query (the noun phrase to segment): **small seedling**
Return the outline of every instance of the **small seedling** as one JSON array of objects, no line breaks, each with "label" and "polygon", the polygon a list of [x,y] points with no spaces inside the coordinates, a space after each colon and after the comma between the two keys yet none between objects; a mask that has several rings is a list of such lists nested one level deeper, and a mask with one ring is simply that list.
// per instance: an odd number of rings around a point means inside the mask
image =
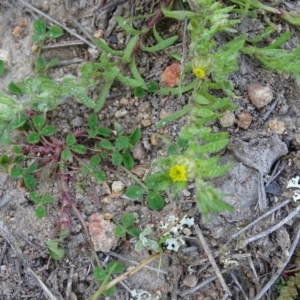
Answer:
[{"label": "small seedling", "polygon": [[131,226],[134,224],[134,215],[131,213],[127,213],[123,215],[122,218],[121,224],[117,224],[117,225],[114,230],[114,234],[118,237],[125,237],[127,233],[128,234],[135,237],[139,237],[140,233],[141,233],[139,228]]},{"label": "small seedling", "polygon": [[35,64],[35,71],[38,72],[44,71],[49,69],[50,68],[58,65],[58,60],[56,59],[52,59],[47,63],[43,56],[41,56],[41,51],[42,47],[47,39],[56,39],[62,36],[63,35],[63,31],[61,27],[57,25],[52,26],[49,30],[47,30],[46,23],[43,19],[38,19],[34,22],[33,26],[36,33],[36,34],[32,35],[32,41],[38,44],[38,53],[37,58]]}]

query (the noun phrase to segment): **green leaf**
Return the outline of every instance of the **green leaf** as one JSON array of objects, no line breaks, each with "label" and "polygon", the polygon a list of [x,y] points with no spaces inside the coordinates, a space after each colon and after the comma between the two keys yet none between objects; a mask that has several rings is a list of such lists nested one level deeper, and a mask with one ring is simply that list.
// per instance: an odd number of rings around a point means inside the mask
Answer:
[{"label": "green leaf", "polygon": [[98,166],[101,161],[101,157],[98,155],[93,155],[90,160],[89,163],[90,167],[94,168]]},{"label": "green leaf", "polygon": [[136,45],[139,38],[139,35],[134,35],[130,40],[127,45],[124,51],[124,53],[123,58],[122,58],[125,63],[129,63],[130,62],[132,58],[132,54],[133,50]]},{"label": "green leaf", "polygon": [[144,46],[141,42],[141,48],[143,51],[150,52],[155,52],[160,51],[171,46],[175,43],[178,38],[178,36],[173,36],[161,42],[160,42],[154,46],[150,47],[148,47]]},{"label": "green leaf", "polygon": [[[102,87],[100,93],[96,102],[94,110],[96,113],[100,111],[103,107],[105,103],[106,99],[107,96],[114,81],[115,77],[110,80],[106,82],[105,83]],[[111,74],[114,75],[118,75],[116,74]]]},{"label": "green leaf", "polygon": [[42,41],[45,37],[46,36],[42,35],[35,34],[31,36],[31,40],[36,43]]},{"label": "green leaf", "polygon": [[185,139],[179,137],[177,141],[177,146],[182,149],[187,147],[189,143],[189,141]]},{"label": "green leaf", "polygon": [[47,30],[46,36],[53,39],[58,38],[63,35],[63,31],[61,27],[57,25],[52,26],[49,30],[48,32]]},{"label": "green leaf", "polygon": [[117,150],[121,150],[127,147],[129,142],[129,139],[128,138],[124,136],[121,136],[117,138],[115,144],[116,151]]},{"label": "green leaf", "polygon": [[134,164],[134,161],[128,149],[126,149],[126,151],[122,154],[123,162],[124,166],[129,170],[133,168]]},{"label": "green leaf", "polygon": [[148,204],[151,209],[156,210],[161,210],[164,206],[164,199],[157,193],[153,192],[149,192],[148,197]]},{"label": "green leaf", "polygon": [[83,145],[79,145],[77,144],[72,146],[71,145],[71,150],[79,154],[85,154],[87,151],[87,147]]},{"label": "green leaf", "polygon": [[[176,19],[180,21],[182,21],[186,19],[192,19],[195,15],[195,13],[194,12],[181,10],[177,11],[168,9],[168,7],[162,6],[162,11],[165,16],[172,19]],[[196,3],[198,2],[196,1],[195,1]],[[206,1],[205,3],[207,3]]]},{"label": "green leaf", "polygon": [[10,145],[12,143],[11,140],[9,132],[6,129],[2,134],[1,136],[0,134],[0,144],[6,146]]},{"label": "green leaf", "polygon": [[133,214],[131,213],[127,213],[123,215],[122,218],[122,224],[125,228],[129,228],[134,222],[135,218]]},{"label": "green leaf", "polygon": [[41,197],[35,192],[30,192],[29,195],[30,199],[34,202],[37,203],[41,203]]},{"label": "green leaf", "polygon": [[45,207],[43,206],[38,206],[35,211],[35,213],[37,217],[38,218],[40,219],[46,216],[47,213]]},{"label": "green leaf", "polygon": [[88,134],[91,138],[95,138],[97,136],[98,132],[99,131],[95,128],[96,129],[87,129],[87,132]]},{"label": "green leaf", "polygon": [[12,149],[13,152],[17,154],[21,154],[22,153],[22,149],[18,146],[14,146]]},{"label": "green leaf", "polygon": [[8,88],[9,92],[10,92],[17,95],[23,95],[24,93],[23,89],[18,85],[12,82],[10,82],[10,85],[9,83]]},{"label": "green leaf", "polygon": [[107,266],[106,270],[107,272],[117,274],[115,273],[120,273],[124,272],[125,268],[124,264],[120,261],[112,261],[108,263]]},{"label": "green leaf", "polygon": [[155,92],[159,90],[159,84],[155,81],[151,81],[153,82],[149,82],[147,85],[148,91],[151,92]]},{"label": "green leaf", "polygon": [[100,147],[105,148],[103,149],[113,150],[114,148],[114,147],[109,140],[103,139],[105,140],[103,140],[99,143]]},{"label": "green leaf", "polygon": [[68,148],[64,149],[61,153],[61,158],[64,160],[69,160],[67,159],[71,158],[72,155],[70,150],[71,149]]},{"label": "green leaf", "polygon": [[107,274],[104,270],[99,267],[95,267],[93,273],[94,279],[98,281],[102,281],[106,279],[107,275]]},{"label": "green leaf", "polygon": [[178,152],[176,147],[172,144],[168,146],[167,151],[169,155],[178,155]]},{"label": "green leaf", "polygon": [[186,105],[184,108],[179,111],[175,112],[175,113],[164,118],[159,121],[156,125],[157,128],[161,128],[167,125],[168,124],[173,122],[178,119],[182,117],[191,111],[194,108],[190,105]]},{"label": "green leaf", "polygon": [[124,237],[126,236],[126,232],[124,228],[120,226],[118,226],[114,228],[114,232],[115,236],[120,237]]},{"label": "green leaf", "polygon": [[22,126],[26,123],[27,120],[25,116],[23,115],[19,115],[21,116],[17,116],[14,118],[12,120],[8,126],[7,128],[9,132],[13,131],[13,130],[18,128]]},{"label": "green leaf", "polygon": [[112,155],[112,162],[114,166],[117,166],[121,164],[123,160],[123,159],[119,152],[115,151],[114,151]]},{"label": "green leaf", "polygon": [[131,145],[135,145],[140,139],[142,135],[140,128],[136,128],[133,132],[129,138],[129,142]]},{"label": "green leaf", "polygon": [[127,190],[125,195],[127,195],[125,196],[131,199],[136,199],[141,197],[145,192],[145,190],[139,186],[135,185],[136,186],[130,186]]},{"label": "green leaf", "polygon": [[41,134],[45,136],[49,136],[53,135],[56,131],[57,130],[56,126],[50,125],[45,126],[41,131]]},{"label": "green leaf", "polygon": [[23,174],[23,168],[21,168],[21,167],[17,165],[15,166],[11,169],[10,176],[15,179],[19,177],[19,176]]},{"label": "green leaf", "polygon": [[128,24],[127,25],[125,19],[120,16],[116,16],[115,19],[117,21],[119,26],[129,34],[134,35],[138,35],[140,32]]},{"label": "green leaf", "polygon": [[41,130],[44,125],[46,121],[46,118],[42,115],[36,115],[32,117],[32,120],[36,129]]},{"label": "green leaf", "polygon": [[111,135],[111,130],[105,127],[99,127],[98,130],[98,134],[106,137],[110,137]]},{"label": "green leaf", "polygon": [[131,235],[138,238],[141,232],[141,230],[139,228],[135,227],[127,229],[127,232]]},{"label": "green leaf", "polygon": [[84,164],[81,168],[82,175],[83,174],[88,175],[90,173],[90,169],[85,165]]},{"label": "green leaf", "polygon": [[46,33],[46,23],[45,21],[41,19],[36,19],[38,20],[34,21],[33,26],[34,29],[38,34],[43,35]]},{"label": "green leaf", "polygon": [[71,133],[70,132],[67,136],[66,141],[66,145],[70,147],[70,146],[74,145],[76,141],[75,136]]},{"label": "green leaf", "polygon": [[[116,287],[114,286],[112,286],[112,287],[105,291],[104,294],[105,297],[109,297],[113,295],[116,291]],[[109,283],[108,281],[107,283]]]},{"label": "green leaf", "polygon": [[97,114],[93,113],[89,116],[88,122],[88,126],[92,129],[95,129],[98,124],[98,118]]},{"label": "green leaf", "polygon": [[103,41],[97,38],[93,38],[93,42],[96,44],[97,48],[106,53],[118,56],[122,56],[123,55],[123,51],[117,51],[111,48]]},{"label": "green leaf", "polygon": [[30,165],[26,170],[25,168],[25,173],[31,173],[35,171],[36,171],[37,167],[37,162],[34,162],[31,164]]},{"label": "green leaf", "polygon": [[32,132],[28,135],[27,139],[28,143],[34,144],[38,142],[39,142],[40,138],[40,135],[39,134],[35,132]]},{"label": "green leaf", "polygon": [[98,180],[102,182],[106,181],[106,176],[104,172],[102,171],[93,171],[93,176]]},{"label": "green leaf", "polygon": [[136,87],[134,90],[134,96],[138,98],[144,98],[146,94],[145,90],[141,87]]},{"label": "green leaf", "polygon": [[36,180],[34,176],[30,174],[24,174],[23,177],[25,186],[30,190],[34,189],[36,185]]},{"label": "green leaf", "polygon": [[10,161],[10,157],[8,155],[4,154],[5,155],[0,156],[0,167],[4,168],[3,169],[7,171]]},{"label": "green leaf", "polygon": [[51,68],[59,65],[59,62],[57,58],[53,58],[46,64],[45,69],[47,69],[47,70]]},{"label": "green leaf", "polygon": [[65,255],[65,250],[57,243],[59,242],[48,240],[50,241],[46,241],[45,244],[52,259],[57,260],[58,260],[62,259]]},{"label": "green leaf", "polygon": [[5,64],[3,60],[0,60],[0,76],[2,76],[5,70]]},{"label": "green leaf", "polygon": [[38,56],[40,57],[37,57],[35,64],[35,72],[39,72],[46,68],[47,64],[45,60],[42,56]]},{"label": "green leaf", "polygon": [[42,198],[42,203],[45,204],[52,202],[54,199],[54,197],[50,195],[47,195]]}]

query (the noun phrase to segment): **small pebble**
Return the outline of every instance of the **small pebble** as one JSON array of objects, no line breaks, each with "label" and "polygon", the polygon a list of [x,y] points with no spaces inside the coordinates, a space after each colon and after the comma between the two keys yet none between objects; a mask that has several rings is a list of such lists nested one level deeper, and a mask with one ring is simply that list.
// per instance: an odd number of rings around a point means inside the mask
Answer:
[{"label": "small pebble", "polygon": [[140,142],[136,144],[132,152],[133,156],[133,158],[139,160],[143,160],[146,156],[146,152],[144,146]]},{"label": "small pebble", "polygon": [[246,130],[250,127],[251,123],[253,118],[251,114],[247,112],[243,113],[242,113],[238,115],[238,126],[243,129]]},{"label": "small pebble", "polygon": [[190,287],[195,287],[198,281],[198,280],[197,276],[191,275],[186,275],[183,281],[183,284]]},{"label": "small pebble", "polygon": [[99,56],[99,51],[96,49],[89,47],[88,49],[88,53],[90,54],[93,59],[97,59]]},{"label": "small pebble", "polygon": [[102,38],[104,35],[104,30],[100,29],[98,30],[94,33],[94,37],[98,38]]},{"label": "small pebble", "polygon": [[234,124],[235,120],[235,116],[233,112],[228,110],[226,110],[223,115],[219,120],[221,126],[225,128],[230,127]]},{"label": "small pebble", "polygon": [[284,133],[286,130],[285,123],[281,121],[275,120],[271,120],[270,122],[269,120],[268,126],[271,131],[277,134],[284,134]]},{"label": "small pebble", "polygon": [[126,106],[130,104],[129,100],[123,97],[123,98],[120,99],[120,104],[124,106]]},{"label": "small pebble", "polygon": [[155,135],[151,135],[150,137],[150,141],[153,146],[157,146],[158,144],[158,139]]},{"label": "small pebble", "polygon": [[120,118],[123,117],[128,114],[128,111],[124,109],[119,109],[121,110],[116,111],[114,115],[116,118]]},{"label": "small pebble", "polygon": [[131,172],[138,176],[139,178],[143,178],[145,174],[146,170],[145,166],[139,165],[134,166],[131,170]]},{"label": "small pebble", "polygon": [[148,102],[144,102],[140,104],[138,108],[138,111],[141,112],[146,112],[148,111],[150,107],[150,103]]},{"label": "small pebble", "polygon": [[71,125],[75,127],[79,127],[83,125],[84,123],[84,119],[81,117],[78,116],[76,117],[71,121]]},{"label": "small pebble", "polygon": [[273,97],[273,94],[269,86],[262,86],[261,84],[257,83],[254,84],[248,86],[248,94],[251,102],[255,107],[259,109],[265,106],[272,101]]},{"label": "small pebble", "polygon": [[141,123],[143,127],[147,127],[152,125],[152,121],[149,119],[145,119],[141,121]]},{"label": "small pebble", "polygon": [[114,181],[112,184],[112,192],[116,194],[117,194],[121,193],[124,189],[125,188],[125,184],[123,182],[119,181]]}]

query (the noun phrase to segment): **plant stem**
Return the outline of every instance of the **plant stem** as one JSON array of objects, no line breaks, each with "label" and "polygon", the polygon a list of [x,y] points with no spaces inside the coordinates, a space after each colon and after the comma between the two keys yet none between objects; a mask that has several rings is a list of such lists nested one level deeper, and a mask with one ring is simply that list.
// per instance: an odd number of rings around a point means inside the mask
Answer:
[{"label": "plant stem", "polygon": [[148,193],[149,191],[146,185],[138,178],[127,169],[121,165],[119,167],[124,171],[133,179]]}]

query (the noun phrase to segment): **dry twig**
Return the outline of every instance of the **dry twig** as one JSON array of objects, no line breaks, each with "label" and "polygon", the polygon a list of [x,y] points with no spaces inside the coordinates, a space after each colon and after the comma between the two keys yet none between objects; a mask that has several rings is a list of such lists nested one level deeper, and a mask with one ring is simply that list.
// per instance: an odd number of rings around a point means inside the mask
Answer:
[{"label": "dry twig", "polygon": [[295,249],[299,242],[300,234],[300,226],[298,226],[297,230],[293,243],[288,251],[289,255],[286,260],[282,265],[276,272],[269,281],[264,287],[256,296],[253,300],[257,300],[261,299],[264,295],[275,282],[276,280],[281,274],[290,260],[295,250]]},{"label": "dry twig", "polygon": [[[214,275],[194,287],[184,291],[185,292],[181,292],[178,294],[182,297],[184,297],[190,294],[193,294],[200,289],[206,285],[217,279],[217,276]],[[226,270],[222,270],[221,273],[222,274],[226,273]]]},{"label": "dry twig", "polygon": [[300,205],[298,205],[295,210],[290,213],[287,217],[282,220],[277,224],[262,232],[254,236],[250,237],[242,242],[240,248],[243,248],[247,246],[247,244],[248,244],[255,241],[268,235],[274,231],[278,229],[282,226],[288,222],[297,215],[299,214],[300,209]]},{"label": "dry twig", "polygon": [[[127,258],[117,253],[110,251],[108,254],[108,255],[119,258],[121,260],[128,262],[132,264],[136,265],[140,264],[138,262]],[[155,271],[156,273],[167,274],[169,273],[163,270],[159,269],[146,265],[145,264],[144,268],[154,271]]]},{"label": "dry twig", "polygon": [[240,230],[236,233],[232,235],[232,236],[227,243],[227,244],[233,239],[234,239],[249,229],[261,220],[265,218],[277,210],[291,202],[291,200],[287,200],[283,202],[279,204],[279,205],[268,211],[264,214],[242,229]]},{"label": "dry twig", "polygon": [[194,227],[195,229],[202,246],[215,272],[224,290],[227,294],[231,296],[231,293],[216,263],[208,245],[198,225],[194,225]]}]

